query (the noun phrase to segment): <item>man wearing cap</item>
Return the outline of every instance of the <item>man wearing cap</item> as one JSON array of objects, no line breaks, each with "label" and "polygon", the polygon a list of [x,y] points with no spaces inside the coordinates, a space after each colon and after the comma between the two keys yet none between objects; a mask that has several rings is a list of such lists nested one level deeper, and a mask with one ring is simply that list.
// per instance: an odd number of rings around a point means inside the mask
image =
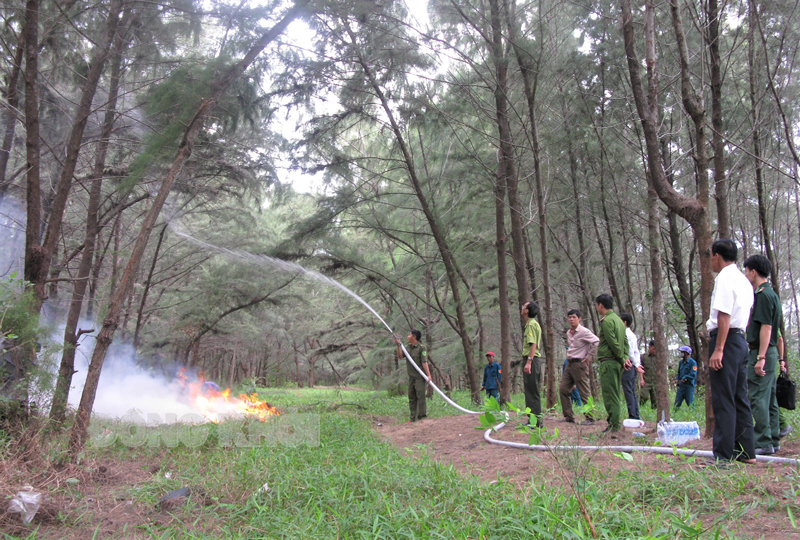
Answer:
[{"label": "man wearing cap", "polygon": [[757,455],[771,455],[780,449],[780,410],[777,403],[776,384],[779,366],[778,335],[783,317],[780,299],[768,280],[772,269],[772,262],[764,255],[753,255],[744,260],[745,275],[754,288],[754,302],[747,329],[747,339],[749,350],[749,358],[747,368],[748,391],[754,419],[755,451]]},{"label": "man wearing cap", "polygon": [[738,269],[735,263],[739,250],[731,239],[718,239],[711,245],[711,270],[717,274],[712,294],[710,316],[706,326],[710,339],[709,382],[712,393],[712,406],[715,418],[713,438],[713,453],[716,461],[727,462],[738,460],[748,463],[755,463],[755,448],[752,412],[748,396],[747,383],[747,369],[748,349],[745,331],[753,301],[753,289],[749,281]]},{"label": "man wearing cap", "polygon": [[486,353],[487,364],[484,369],[482,390],[485,390],[487,395],[493,397],[499,402],[499,389],[500,387],[502,374],[501,365],[495,361],[495,355],[492,351]]},{"label": "man wearing cap", "polygon": [[692,351],[691,347],[683,345],[678,349],[682,356],[678,366],[678,371],[676,376],[677,392],[674,407],[677,411],[680,407],[684,400],[688,406],[692,406],[694,399],[697,371],[697,362],[691,357]]}]

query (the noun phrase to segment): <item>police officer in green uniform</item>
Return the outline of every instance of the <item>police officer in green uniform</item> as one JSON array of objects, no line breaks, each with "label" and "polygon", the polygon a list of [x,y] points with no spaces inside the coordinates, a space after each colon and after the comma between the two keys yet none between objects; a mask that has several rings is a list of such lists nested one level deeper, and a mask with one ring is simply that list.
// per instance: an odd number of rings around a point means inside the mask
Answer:
[{"label": "police officer in green uniform", "polygon": [[600,379],[603,401],[608,417],[608,426],[602,433],[619,431],[621,427],[622,406],[621,391],[621,380],[623,369],[630,369],[632,364],[629,358],[629,346],[624,323],[613,310],[613,298],[607,294],[601,294],[596,299],[596,309],[601,318],[597,335],[600,340],[597,351]]},{"label": "police officer in green uniform", "polygon": [[768,280],[772,267],[771,261],[763,255],[752,255],[744,261],[745,275],[754,288],[754,302],[746,332],[749,351],[747,371],[748,392],[754,420],[755,450],[756,455],[771,455],[780,449],[779,409],[776,396],[776,383],[779,366],[778,343],[778,332],[781,326],[783,317],[780,299]]},{"label": "police officer in green uniform", "polygon": [[[414,367],[408,360],[406,360],[407,372],[409,378],[408,389],[410,420],[412,422],[425,418],[427,414],[426,401],[426,380]],[[408,345],[406,349],[414,362],[424,371],[429,381],[431,377],[427,359],[427,349],[421,342],[422,335],[420,330],[412,329],[408,337]],[[397,352],[398,358],[404,358],[404,356],[399,338],[395,337],[394,340],[397,345]]]}]

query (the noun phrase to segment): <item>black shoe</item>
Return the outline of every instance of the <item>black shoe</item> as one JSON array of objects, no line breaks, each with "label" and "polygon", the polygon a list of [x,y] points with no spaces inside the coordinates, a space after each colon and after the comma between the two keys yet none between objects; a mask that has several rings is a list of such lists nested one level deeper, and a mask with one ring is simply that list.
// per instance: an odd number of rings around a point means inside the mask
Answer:
[{"label": "black shoe", "polygon": [[779,438],[783,438],[793,431],[793,428],[790,424],[779,430]]},{"label": "black shoe", "polygon": [[565,417],[559,420],[560,423],[573,423],[574,425],[575,421],[574,418],[569,418]]},{"label": "black shoe", "polygon": [[595,425],[595,421],[590,419],[586,419],[582,421],[579,425],[586,426],[591,426]]},{"label": "black shoe", "polygon": [[757,456],[760,455],[766,456],[775,454],[775,450],[774,447],[770,446],[769,447],[761,448],[757,448],[755,449],[755,453]]},{"label": "black shoe", "polygon": [[615,433],[620,431],[620,428],[618,427],[614,427],[610,425],[609,426],[600,432],[603,433]]}]

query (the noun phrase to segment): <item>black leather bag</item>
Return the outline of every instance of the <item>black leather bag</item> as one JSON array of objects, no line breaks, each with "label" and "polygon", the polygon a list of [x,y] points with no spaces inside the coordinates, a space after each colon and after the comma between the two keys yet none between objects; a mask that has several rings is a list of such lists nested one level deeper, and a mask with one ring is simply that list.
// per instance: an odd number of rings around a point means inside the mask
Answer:
[{"label": "black leather bag", "polygon": [[785,372],[781,372],[777,379],[777,385],[776,396],[779,407],[790,410],[795,410],[796,404],[796,384]]}]

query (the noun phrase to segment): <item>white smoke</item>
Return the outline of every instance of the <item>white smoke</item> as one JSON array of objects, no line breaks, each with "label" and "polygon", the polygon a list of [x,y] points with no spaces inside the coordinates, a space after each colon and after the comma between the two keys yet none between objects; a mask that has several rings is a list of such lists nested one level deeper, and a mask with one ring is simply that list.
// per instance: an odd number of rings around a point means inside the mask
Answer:
[{"label": "white smoke", "polygon": [[15,274],[19,278],[23,277],[24,263],[25,233],[26,216],[23,204],[12,197],[7,195],[0,198],[0,237],[2,244],[0,251],[0,278],[5,278]]},{"label": "white smoke", "polygon": [[[171,423],[177,421],[197,421],[197,412],[185,401],[182,387],[178,381],[144,368],[137,364],[137,355],[131,345],[115,343],[108,351],[103,367],[93,408],[93,414],[113,418],[124,418],[128,420],[136,420],[140,418],[149,423]],[[77,409],[85,382],[94,341],[94,337],[86,336],[81,341],[76,353],[75,364],[76,373],[73,378],[68,400],[70,405]]]}]

